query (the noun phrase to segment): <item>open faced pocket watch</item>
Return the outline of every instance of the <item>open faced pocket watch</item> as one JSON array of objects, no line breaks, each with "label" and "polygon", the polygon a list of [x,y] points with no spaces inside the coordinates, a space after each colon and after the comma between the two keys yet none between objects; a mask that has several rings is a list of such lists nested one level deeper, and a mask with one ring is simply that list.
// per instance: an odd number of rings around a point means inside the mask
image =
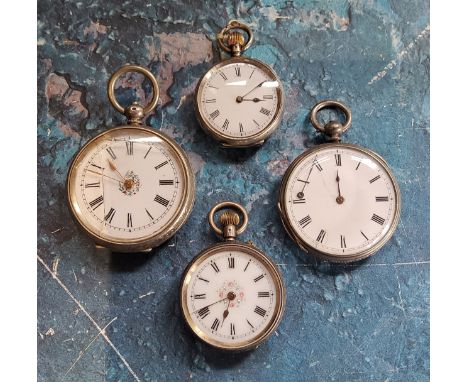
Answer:
[{"label": "open faced pocket watch", "polygon": [[[204,342],[217,348],[225,350],[248,350],[256,347],[273,333],[281,319],[285,304],[285,289],[281,275],[275,264],[262,252],[253,245],[236,241],[236,236],[245,230],[248,220],[247,212],[241,205],[231,202],[222,202],[213,207],[209,214],[209,224],[216,233],[224,237],[225,242],[213,245],[198,254],[187,267],[183,275],[180,290],[180,300],[182,313],[187,324],[195,335]],[[227,210],[219,218],[222,229],[214,223],[214,213],[223,209]],[[240,224],[240,217],[234,210],[240,211],[244,221]]]},{"label": "open faced pocket watch", "polygon": [[[282,85],[276,73],[267,65],[261,61],[240,56],[253,43],[253,33],[248,26],[233,19],[217,36],[217,40],[221,49],[231,54],[232,58],[225,60],[211,68],[199,81],[196,91],[196,114],[200,124],[207,133],[220,142],[225,147],[247,147],[261,145],[274,131],[278,127],[283,111],[284,98]],[[240,30],[247,32],[247,41],[244,37]]]},{"label": "open faced pocket watch", "polygon": [[[280,189],[278,206],[284,226],[291,237],[301,248],[331,262],[348,262],[363,259],[373,254],[383,246],[392,236],[398,223],[400,214],[400,194],[397,182],[385,160],[373,151],[356,145],[340,143],[341,134],[347,130],[351,123],[351,111],[339,101],[326,100],[315,105],[311,113],[311,121],[316,130],[327,135],[331,142],[309,149],[294,160],[285,173]],[[317,114],[322,108],[334,107],[343,112],[346,118],[344,125],[336,121],[330,121],[324,127],[317,119]]]},{"label": "open faced pocket watch", "polygon": [[[164,134],[142,125],[143,116],[153,110],[158,102],[159,91],[156,79],[151,72],[141,66],[128,65],[121,68],[111,76],[108,86],[108,94],[111,104],[128,118],[128,124],[110,129],[87,142],[76,155],[70,167],[67,184],[69,205],[77,222],[92,238],[98,246],[102,246],[118,252],[135,252],[148,250],[159,245],[173,236],[187,219],[193,207],[195,192],[195,180],[187,156],[176,142]],[[115,98],[114,87],[118,77],[127,72],[140,72],[152,82],[153,95],[149,104],[143,107],[135,103],[124,109]]]}]

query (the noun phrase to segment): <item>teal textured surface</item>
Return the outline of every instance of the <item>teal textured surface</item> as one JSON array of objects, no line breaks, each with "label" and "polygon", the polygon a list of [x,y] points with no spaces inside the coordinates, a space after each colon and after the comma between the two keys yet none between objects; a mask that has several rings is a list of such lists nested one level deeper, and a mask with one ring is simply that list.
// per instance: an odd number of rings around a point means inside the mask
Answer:
[{"label": "teal textured surface", "polygon": [[[202,1],[181,2],[57,1],[40,0],[38,6],[38,379],[42,381],[163,381],[167,380],[306,381],[429,381],[429,1],[224,1],[208,4]],[[173,137],[187,151],[197,177],[197,197],[192,215],[175,237],[149,254],[97,256],[92,243],[74,224],[67,205],[65,180],[70,162],[82,144],[99,133],[124,121],[107,100],[106,87],[112,72],[128,62],[148,66],[158,79],[162,95],[157,109],[145,122]],[[353,111],[353,124],[343,140],[372,149],[385,158],[399,181],[403,202],[401,221],[394,236],[377,254],[366,261],[348,265],[335,265],[318,261],[300,250],[284,231],[276,207],[279,183],[290,162],[307,148],[323,141],[309,124],[310,108],[321,99],[343,100]],[[251,240],[278,264],[286,281],[287,297],[285,315],[276,333],[256,351],[240,354],[222,354],[196,341],[185,327],[178,306],[178,285],[185,266],[199,251],[218,241],[207,225],[208,209],[221,200],[239,201],[248,209],[251,222],[240,240]],[[215,41],[215,34],[233,17],[250,24],[256,39],[245,55],[262,60],[273,67],[285,85],[286,104],[282,124],[260,149],[225,151],[203,132],[195,120],[194,90],[199,78],[221,59]],[[150,85],[133,75],[120,83],[117,93],[122,102],[150,97]]]}]

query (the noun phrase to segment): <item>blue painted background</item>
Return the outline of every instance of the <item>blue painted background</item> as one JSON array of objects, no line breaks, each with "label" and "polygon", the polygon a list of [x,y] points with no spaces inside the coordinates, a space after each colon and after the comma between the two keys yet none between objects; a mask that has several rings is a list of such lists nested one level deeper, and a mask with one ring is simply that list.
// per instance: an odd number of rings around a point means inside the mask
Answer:
[{"label": "blue painted background", "polygon": [[[38,9],[38,311],[37,336],[39,381],[160,381],[173,380],[218,381],[223,380],[368,381],[427,381],[429,375],[429,0],[382,1],[219,1],[208,5],[203,1],[55,1],[39,0]],[[148,124],[172,136],[189,153],[197,178],[197,198],[192,216],[175,237],[148,255],[97,255],[89,239],[76,228],[67,209],[65,182],[70,161],[81,145],[107,127],[124,121],[108,102],[106,94],[107,80],[116,69],[129,62],[148,66],[159,80],[162,95],[157,111],[146,119]],[[308,121],[309,110],[317,101],[327,98],[343,100],[353,110],[353,124],[343,140],[373,149],[387,159],[400,184],[403,202],[402,218],[395,235],[382,250],[366,262],[338,266],[320,262],[300,251],[283,230],[276,208],[278,185],[289,163],[306,148],[320,141]],[[213,204],[224,199],[242,202],[250,212],[251,223],[240,239],[251,240],[268,253],[281,268],[287,288],[287,304],[284,318],[273,338],[255,351],[238,355],[223,355],[197,342],[184,327],[178,308],[177,294],[180,276],[189,260],[217,238],[209,230],[205,216]],[[213,37],[233,17],[252,25],[257,40],[246,54],[271,64],[285,84],[286,106],[283,121],[271,139],[259,150],[223,151],[197,125],[194,110],[194,89],[200,76],[221,59]],[[149,86],[137,76],[128,78],[117,91],[121,99],[149,98]]]}]

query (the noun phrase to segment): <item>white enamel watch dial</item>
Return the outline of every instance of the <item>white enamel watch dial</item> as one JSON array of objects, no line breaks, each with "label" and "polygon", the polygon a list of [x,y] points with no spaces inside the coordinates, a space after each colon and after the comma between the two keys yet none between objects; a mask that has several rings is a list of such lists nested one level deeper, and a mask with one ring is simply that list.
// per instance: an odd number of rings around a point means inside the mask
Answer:
[{"label": "white enamel watch dial", "polygon": [[264,255],[259,255],[258,250],[244,249],[248,245],[222,244],[212,248],[198,256],[187,269],[183,279],[181,297],[184,314],[189,325],[197,336],[206,342],[219,348],[240,350],[253,347],[273,332],[279,322],[284,306],[284,290],[282,281],[276,268]]},{"label": "white enamel watch dial", "polygon": [[278,125],[283,109],[283,91],[280,81],[272,69],[259,61],[240,57],[225,61],[212,68],[200,81],[197,91],[197,115],[202,126],[217,139],[230,144],[248,145],[262,141],[268,137]]},{"label": "white enamel watch dial", "polygon": [[310,248],[327,258],[336,261],[354,260],[365,257],[375,252],[391,237],[398,221],[400,209],[400,198],[398,186],[384,160],[374,153],[356,146],[347,144],[327,144],[305,153],[296,159],[288,171],[283,182],[283,193],[280,204],[286,228],[306,249]]},{"label": "white enamel watch dial", "polygon": [[185,219],[193,203],[193,175],[185,157],[175,143],[166,137],[149,129],[131,126],[113,129],[95,138],[85,145],[77,155],[70,169],[68,185],[70,202],[74,214],[78,221],[100,244],[114,246],[118,249],[127,250],[135,246],[141,250],[158,244],[158,239],[170,237]]}]

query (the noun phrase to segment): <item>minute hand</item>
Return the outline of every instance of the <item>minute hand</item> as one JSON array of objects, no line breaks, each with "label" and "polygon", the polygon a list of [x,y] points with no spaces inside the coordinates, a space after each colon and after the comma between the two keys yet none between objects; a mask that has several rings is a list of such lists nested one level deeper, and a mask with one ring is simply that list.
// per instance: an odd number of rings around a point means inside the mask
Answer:
[{"label": "minute hand", "polygon": [[245,97],[257,88],[261,87],[266,81],[267,83],[266,79],[265,81],[263,81],[253,88],[248,92],[244,95],[239,98],[243,99]]},{"label": "minute hand", "polygon": [[192,314],[197,312],[205,308],[207,308],[211,306],[221,302],[228,299],[228,297],[226,297],[222,299],[205,306],[192,312]]},{"label": "minute hand", "polygon": [[259,102],[264,101],[263,99],[255,98],[251,99],[247,99],[243,98],[243,101],[252,101],[256,103]]},{"label": "minute hand", "polygon": [[90,169],[86,169],[86,171],[99,175],[103,176],[116,181],[120,183],[122,182],[122,181],[107,175],[102,173],[100,173]]}]

